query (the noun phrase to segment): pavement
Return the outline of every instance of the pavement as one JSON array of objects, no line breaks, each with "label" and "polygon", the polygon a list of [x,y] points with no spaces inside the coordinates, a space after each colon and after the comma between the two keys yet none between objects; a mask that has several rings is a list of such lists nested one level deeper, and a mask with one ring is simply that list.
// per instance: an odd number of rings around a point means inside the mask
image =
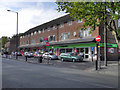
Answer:
[{"label": "pavement", "polygon": [[[119,61],[109,61],[107,62],[107,66],[104,66],[104,62],[102,60],[101,63],[101,69],[100,70],[96,70],[95,63],[95,61],[91,62],[93,61],[88,61],[84,60],[84,62],[74,62],[76,63],[70,62],[63,62],[60,60],[53,60],[49,61],[49,64],[47,60],[43,60],[43,62],[42,63],[38,63],[38,59],[36,58],[28,58],[27,62],[30,63],[44,65],[45,65],[49,66],[47,65],[61,68],[68,68],[82,70],[93,73],[106,74],[107,75],[118,76],[118,67],[120,63],[117,62]],[[18,57],[18,60],[21,61],[25,62],[25,58],[23,57]],[[15,61],[15,56],[14,59]]]}]

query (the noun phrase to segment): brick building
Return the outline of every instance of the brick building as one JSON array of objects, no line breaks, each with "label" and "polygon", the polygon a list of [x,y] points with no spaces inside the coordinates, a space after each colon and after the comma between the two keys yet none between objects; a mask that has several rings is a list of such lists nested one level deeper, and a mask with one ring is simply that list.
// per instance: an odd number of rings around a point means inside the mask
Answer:
[{"label": "brick building", "polygon": [[[38,51],[36,50],[46,51],[46,50],[50,52],[50,51],[54,51],[54,53],[58,55],[61,53],[76,52],[80,53],[84,53],[84,58],[90,60],[91,60],[92,48],[91,48],[92,46],[94,50],[93,52],[94,54],[93,59],[96,60],[97,58],[97,51],[95,37],[98,35],[100,35],[102,38],[100,46],[101,46],[101,54],[103,57],[104,49],[103,26],[102,24],[98,27],[90,34],[89,35],[90,27],[86,27],[86,29],[85,30],[81,30],[82,26],[84,21],[78,21],[80,20],[75,21],[68,15],[64,15],[66,16],[61,17],[43,24],[30,29],[31,30],[26,31],[20,38],[20,44],[19,49],[25,51]],[[110,33],[112,32],[108,32],[108,59],[111,60],[116,59],[116,61],[118,56],[117,45],[115,41],[114,36]],[[50,46],[46,47],[46,40],[48,40]]]}]

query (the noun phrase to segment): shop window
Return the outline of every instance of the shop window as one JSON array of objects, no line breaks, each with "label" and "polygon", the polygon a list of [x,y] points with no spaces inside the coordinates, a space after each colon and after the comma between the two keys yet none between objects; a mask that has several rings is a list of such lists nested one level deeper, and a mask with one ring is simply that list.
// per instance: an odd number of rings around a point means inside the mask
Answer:
[{"label": "shop window", "polygon": [[66,53],[72,53],[72,49],[66,49]]},{"label": "shop window", "polygon": [[80,48],[80,52],[84,53],[84,48]]},{"label": "shop window", "polygon": [[85,55],[85,58],[88,58],[88,55]]},{"label": "shop window", "polygon": [[65,53],[65,49],[60,49],[60,53]]},{"label": "shop window", "polygon": [[61,41],[62,40],[70,39],[70,32],[66,32],[68,33],[62,33],[61,37]]},{"label": "shop window", "polygon": [[51,41],[55,41],[55,35],[51,35],[53,36],[48,36],[48,40]]},{"label": "shop window", "polygon": [[89,54],[88,53],[88,48],[85,48],[85,53]]}]

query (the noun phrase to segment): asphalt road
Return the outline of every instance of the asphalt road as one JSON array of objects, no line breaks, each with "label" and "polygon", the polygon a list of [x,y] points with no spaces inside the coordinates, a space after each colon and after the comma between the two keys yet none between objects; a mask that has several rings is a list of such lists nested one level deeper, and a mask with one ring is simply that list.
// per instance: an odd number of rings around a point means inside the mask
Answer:
[{"label": "asphalt road", "polygon": [[67,68],[63,67],[63,68],[56,67],[49,65],[34,64],[30,63],[13,60],[4,59],[3,57],[2,62],[2,87],[5,88],[117,88],[118,86],[118,78],[114,76],[103,75],[95,73],[91,73],[86,71],[75,69]]}]

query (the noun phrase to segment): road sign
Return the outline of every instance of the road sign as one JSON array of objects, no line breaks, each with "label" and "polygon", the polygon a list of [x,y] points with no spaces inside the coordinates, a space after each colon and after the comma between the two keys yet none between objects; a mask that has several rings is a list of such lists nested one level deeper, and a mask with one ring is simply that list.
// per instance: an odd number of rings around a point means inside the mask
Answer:
[{"label": "road sign", "polygon": [[91,47],[91,51],[94,51],[94,47]]},{"label": "road sign", "polygon": [[99,42],[101,41],[101,36],[98,35],[96,38],[96,41]]},{"label": "road sign", "polygon": [[49,46],[49,42],[46,42],[46,46]]}]

